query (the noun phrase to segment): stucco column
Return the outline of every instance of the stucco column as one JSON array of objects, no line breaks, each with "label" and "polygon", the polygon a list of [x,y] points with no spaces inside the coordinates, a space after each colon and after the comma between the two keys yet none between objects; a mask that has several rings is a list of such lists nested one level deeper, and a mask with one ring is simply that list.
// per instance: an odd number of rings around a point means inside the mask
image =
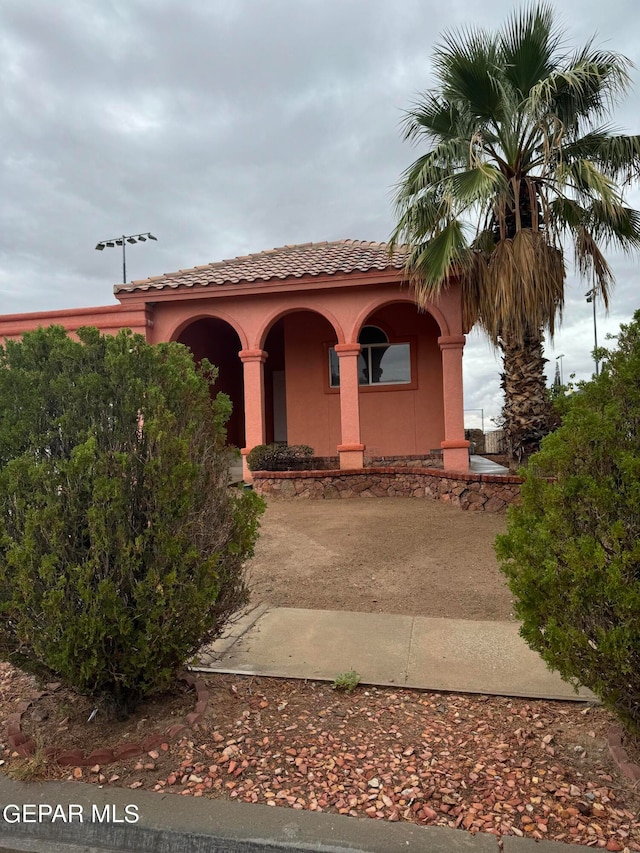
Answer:
[{"label": "stucco column", "polygon": [[470,444],[464,437],[464,412],[462,358],[465,335],[458,336],[442,336],[438,338],[442,361],[443,397],[445,439],[442,443],[444,469],[468,473],[469,467],[468,449]]},{"label": "stucco column", "polygon": [[251,449],[257,445],[264,444],[266,439],[265,418],[264,383],[264,364],[268,356],[267,352],[260,349],[253,350],[241,350],[238,354],[243,364],[245,431],[245,447],[241,449],[243,461],[243,478],[248,481],[253,478],[248,468],[246,458]]},{"label": "stucco column", "polygon": [[357,343],[335,345],[335,351],[339,358],[340,378],[341,443],[337,448],[339,455],[341,469],[363,468],[363,456],[364,446],[361,442],[360,429],[358,366],[358,357],[361,351],[361,346]]}]

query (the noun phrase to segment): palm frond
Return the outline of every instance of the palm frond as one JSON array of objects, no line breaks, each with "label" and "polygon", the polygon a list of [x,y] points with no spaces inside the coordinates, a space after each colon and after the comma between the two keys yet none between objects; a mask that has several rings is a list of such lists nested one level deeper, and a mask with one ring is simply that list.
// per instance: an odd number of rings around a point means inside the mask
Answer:
[{"label": "palm frond", "polygon": [[439,142],[455,139],[461,135],[461,129],[467,122],[459,105],[448,101],[435,94],[427,93],[406,113],[402,123],[404,140],[414,140],[422,136],[427,141]]},{"label": "palm frond", "polygon": [[[583,79],[583,89],[586,94],[597,98],[606,112],[616,105],[620,96],[624,95],[628,90],[631,84],[630,70],[632,66],[632,62],[622,54],[593,48],[593,39],[577,51],[569,61],[568,73],[575,68]],[[591,110],[587,110],[585,114],[590,116]]]},{"label": "palm frond", "polygon": [[606,127],[596,129],[585,135],[563,146],[562,156],[566,162],[588,159],[595,163],[603,175],[614,181],[622,181],[627,183],[640,177],[640,135],[611,135]]},{"label": "palm frond", "polygon": [[613,181],[602,173],[592,161],[583,159],[573,161],[567,164],[560,164],[555,173],[558,185],[563,188],[569,187],[576,193],[578,197],[587,200],[597,199],[613,208],[621,203],[621,197]]},{"label": "palm frond", "polygon": [[579,228],[584,227],[587,219],[587,210],[576,201],[566,196],[559,196],[550,201],[550,210],[552,219],[558,223],[558,227],[562,231],[568,230],[575,231]]},{"label": "palm frond", "polygon": [[480,163],[474,168],[450,175],[444,182],[447,192],[455,201],[457,207],[463,209],[474,203],[486,201],[496,194],[507,190],[508,183],[500,170],[490,163]]},{"label": "palm frond", "polygon": [[565,267],[562,253],[558,248],[550,246],[541,232],[521,231],[512,239],[502,240],[496,245],[488,263],[480,309],[480,323],[494,343],[507,334],[511,340],[523,341],[544,327],[552,338],[557,323],[561,318],[564,301]]},{"label": "palm frond", "polygon": [[604,245],[626,253],[640,249],[640,212],[622,205],[617,207],[612,217],[607,209],[596,200],[592,205],[592,214],[589,229],[597,241],[604,243]]},{"label": "palm frond", "polygon": [[493,230],[486,228],[481,229],[483,230],[479,230],[471,244],[471,249],[476,252],[481,254],[488,260],[495,247],[495,239]]},{"label": "palm frond", "polygon": [[453,173],[468,168],[470,155],[469,143],[463,140],[449,140],[436,146],[426,154],[418,158],[402,175],[397,194],[397,201],[417,196],[427,187],[437,185]]},{"label": "palm frond", "polygon": [[577,231],[574,247],[576,262],[581,275],[585,278],[590,279],[601,297],[606,309],[609,305],[610,293],[614,283],[613,274],[604,256],[592,234],[585,227]]},{"label": "palm frond", "polygon": [[469,248],[464,235],[464,227],[460,221],[452,219],[436,234],[429,239],[414,245],[407,259],[407,269],[410,283],[414,289],[418,305],[423,306],[427,302],[437,298],[450,277],[455,273],[457,268],[466,266],[469,262]]},{"label": "palm frond", "polygon": [[577,201],[565,197],[554,199],[552,203],[552,214],[560,229],[572,233],[574,241],[582,230],[588,231],[596,242],[626,253],[640,249],[640,212],[622,205],[612,208],[595,199],[588,207],[581,206]]},{"label": "palm frond", "polygon": [[500,112],[500,92],[495,80],[495,72],[499,65],[496,38],[481,30],[464,29],[447,31],[444,35],[442,41],[434,51],[433,62],[443,95],[447,101],[455,103],[464,103],[466,111],[477,120],[490,120]]},{"label": "palm frond", "polygon": [[529,100],[531,112],[542,115],[554,115],[566,130],[577,130],[580,120],[588,118],[591,122],[606,115],[619,95],[628,89],[630,82],[629,71],[630,61],[620,55],[601,51],[592,51],[588,45],[565,67],[557,68],[530,89]]},{"label": "palm frond", "polygon": [[532,88],[551,73],[557,61],[557,55],[561,45],[561,34],[554,25],[552,8],[547,2],[536,6],[532,5],[512,15],[500,34],[501,57],[505,75],[524,101]]},{"label": "palm frond", "polygon": [[416,234],[429,235],[440,232],[446,225],[451,218],[451,210],[450,201],[434,188],[422,194],[420,198],[407,205],[398,205],[399,214],[398,223],[395,232],[396,236],[393,242],[398,243],[411,240]]},{"label": "palm frond", "polygon": [[459,283],[461,292],[463,329],[467,332],[480,320],[481,306],[486,287],[487,265],[487,257],[478,248],[472,247],[467,252],[462,263],[456,268],[452,277]]}]

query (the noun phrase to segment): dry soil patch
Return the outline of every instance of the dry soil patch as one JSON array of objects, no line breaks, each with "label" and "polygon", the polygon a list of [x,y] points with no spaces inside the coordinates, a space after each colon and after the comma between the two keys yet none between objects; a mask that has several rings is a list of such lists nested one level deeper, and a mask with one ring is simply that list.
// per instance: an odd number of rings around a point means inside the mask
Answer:
[{"label": "dry soil patch", "polygon": [[512,619],[512,599],[492,548],[496,535],[506,531],[505,515],[467,512],[442,503],[416,499],[372,498],[328,501],[299,500],[270,502],[262,521],[261,534],[249,569],[252,603],[266,602],[269,606],[395,613],[410,615],[489,620]]}]

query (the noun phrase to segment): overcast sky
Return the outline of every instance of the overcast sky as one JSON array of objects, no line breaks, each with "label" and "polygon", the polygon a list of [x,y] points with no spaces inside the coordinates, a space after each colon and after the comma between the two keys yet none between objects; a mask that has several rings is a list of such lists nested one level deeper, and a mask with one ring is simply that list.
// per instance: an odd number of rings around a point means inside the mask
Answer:
[{"label": "overcast sky", "polygon": [[[189,0],[2,0],[0,7],[0,154],[4,163],[0,179],[0,313],[10,313],[114,303],[112,285],[123,280],[119,250],[94,251],[96,242],[119,235],[151,231],[159,241],[130,246],[126,255],[129,281],[287,244],[347,238],[386,241],[393,227],[392,190],[401,172],[420,152],[402,141],[399,126],[403,110],[431,84],[431,51],[443,29],[468,25],[499,26],[515,5],[501,0],[486,4],[461,0]],[[556,0],[555,8],[572,44],[583,44],[590,38],[640,64],[640,4],[631,0]],[[550,377],[561,352],[564,377],[589,378],[592,371],[593,316],[583,297],[588,285],[571,279],[562,330],[547,350]],[[479,426],[482,407],[487,428],[500,409],[499,362],[481,336],[473,332],[465,350],[466,425]],[[617,283],[609,318],[598,307],[598,336],[616,332],[640,304],[637,294],[638,261],[610,255]],[[640,71],[634,71],[634,89],[616,111],[613,122],[624,132],[640,133]],[[628,196],[631,205],[640,207],[640,192]]]}]

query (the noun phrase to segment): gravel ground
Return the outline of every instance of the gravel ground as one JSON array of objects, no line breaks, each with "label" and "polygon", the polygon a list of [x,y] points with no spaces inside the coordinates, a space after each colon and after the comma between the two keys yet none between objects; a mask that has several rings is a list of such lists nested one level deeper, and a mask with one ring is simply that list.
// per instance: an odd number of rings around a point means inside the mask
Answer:
[{"label": "gravel ground", "polygon": [[[5,750],[3,771],[22,779],[58,778],[186,796],[221,798],[383,820],[453,827],[473,833],[480,832],[579,843],[611,851],[640,851],[639,794],[622,778],[609,758],[604,736],[612,720],[606,711],[577,703],[536,701],[360,687],[348,695],[321,683],[225,675],[206,679],[210,697],[204,720],[177,743],[163,743],[143,756],[100,767],[46,767],[36,758],[25,761]],[[154,731],[156,719],[165,720],[166,706],[150,704],[140,713],[111,731],[117,742],[126,733],[135,738],[140,723]],[[27,690],[32,679],[5,667],[0,682],[5,689],[5,700]],[[55,713],[40,724],[43,737],[60,729]],[[65,715],[76,706],[73,696],[60,693]]]}]

